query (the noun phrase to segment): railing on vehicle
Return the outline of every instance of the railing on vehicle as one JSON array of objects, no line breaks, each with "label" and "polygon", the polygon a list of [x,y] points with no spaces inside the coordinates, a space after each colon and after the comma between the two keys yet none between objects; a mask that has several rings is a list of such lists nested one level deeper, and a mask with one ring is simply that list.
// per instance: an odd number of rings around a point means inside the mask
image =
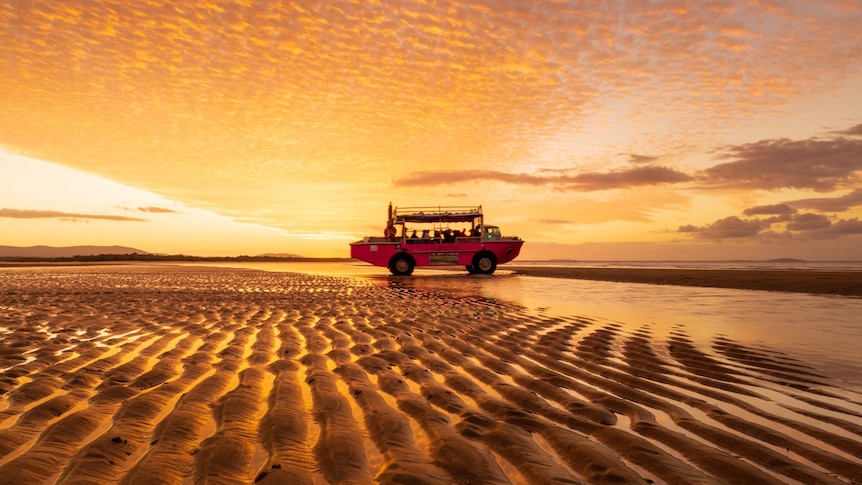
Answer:
[{"label": "railing on vehicle", "polygon": [[363,238],[363,242],[370,243],[377,243],[398,242],[402,241],[400,237],[386,237],[368,236]]},{"label": "railing on vehicle", "polygon": [[434,222],[469,222],[482,217],[482,208],[473,206],[450,206],[448,207],[439,206],[435,207],[403,207],[394,209],[394,222],[398,223],[413,222],[411,223]]},{"label": "railing on vehicle", "polygon": [[482,241],[482,238],[478,237],[472,237],[468,236],[464,237],[459,236],[448,241],[442,238],[413,238],[407,237],[405,240],[406,244],[415,245],[449,243],[477,243]]}]

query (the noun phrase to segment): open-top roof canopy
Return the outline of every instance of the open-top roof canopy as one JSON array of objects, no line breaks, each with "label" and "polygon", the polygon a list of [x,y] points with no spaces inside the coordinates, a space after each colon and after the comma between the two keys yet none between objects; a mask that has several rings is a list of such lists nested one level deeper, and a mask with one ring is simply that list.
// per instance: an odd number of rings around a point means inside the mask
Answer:
[{"label": "open-top roof canopy", "polygon": [[470,222],[482,217],[482,211],[481,206],[477,207],[422,207],[396,208],[394,215],[395,223],[432,223],[439,222],[443,223]]}]

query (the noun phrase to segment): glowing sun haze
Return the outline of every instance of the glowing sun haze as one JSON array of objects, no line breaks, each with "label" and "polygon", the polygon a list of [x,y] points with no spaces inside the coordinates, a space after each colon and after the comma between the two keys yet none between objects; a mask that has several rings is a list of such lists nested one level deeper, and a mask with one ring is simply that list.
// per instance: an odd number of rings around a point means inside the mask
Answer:
[{"label": "glowing sun haze", "polygon": [[387,205],[484,205],[487,221],[527,240],[523,258],[626,259],[708,259],[749,258],[862,259],[862,1],[384,1],[287,2],[283,1],[13,0],[0,6],[0,245],[120,244],[155,252],[213,255],[292,253],[313,256],[347,256],[349,241],[383,233]]}]

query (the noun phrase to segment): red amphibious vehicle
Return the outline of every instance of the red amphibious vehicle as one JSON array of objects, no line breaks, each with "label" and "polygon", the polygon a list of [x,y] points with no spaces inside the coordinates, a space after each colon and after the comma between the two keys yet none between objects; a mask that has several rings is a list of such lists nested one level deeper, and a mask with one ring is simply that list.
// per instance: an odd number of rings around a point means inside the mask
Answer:
[{"label": "red amphibious vehicle", "polygon": [[524,242],[519,237],[502,236],[499,227],[485,224],[481,206],[475,207],[411,207],[394,209],[390,203],[387,223],[383,236],[369,236],[351,244],[351,257],[379,266],[386,266],[393,275],[404,276],[412,274],[415,267],[430,266],[464,266],[470,274],[492,274],[498,265],[511,261],[517,257]]}]

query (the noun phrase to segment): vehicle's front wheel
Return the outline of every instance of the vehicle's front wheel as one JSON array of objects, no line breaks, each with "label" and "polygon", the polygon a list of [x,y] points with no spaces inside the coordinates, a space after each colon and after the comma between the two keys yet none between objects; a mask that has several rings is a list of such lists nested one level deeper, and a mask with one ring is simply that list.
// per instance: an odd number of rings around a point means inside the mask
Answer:
[{"label": "vehicle's front wheel", "polygon": [[388,266],[389,269],[392,274],[398,276],[407,276],[411,275],[415,267],[415,263],[409,255],[400,254],[393,257]]},{"label": "vehicle's front wheel", "polygon": [[473,272],[480,274],[493,274],[496,268],[496,258],[491,252],[479,252],[473,259]]}]

